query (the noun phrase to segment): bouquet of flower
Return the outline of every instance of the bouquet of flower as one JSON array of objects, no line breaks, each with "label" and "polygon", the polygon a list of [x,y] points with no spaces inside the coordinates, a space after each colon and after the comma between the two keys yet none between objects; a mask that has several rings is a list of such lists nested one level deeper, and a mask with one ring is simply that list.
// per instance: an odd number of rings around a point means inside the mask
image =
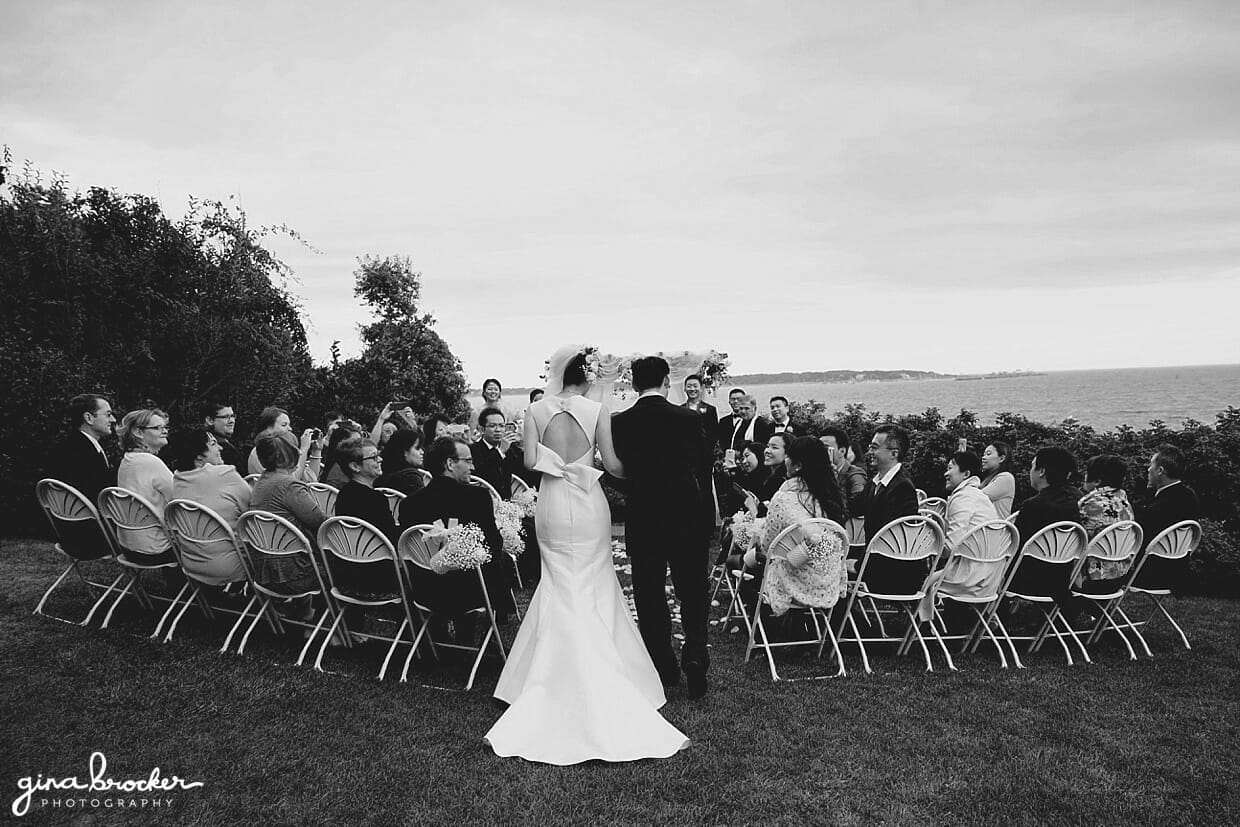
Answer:
[{"label": "bouquet of flower", "polygon": [[734,547],[743,551],[753,544],[755,536],[755,517],[747,511],[741,509],[731,519],[731,528]]},{"label": "bouquet of flower", "polygon": [[832,532],[816,532],[807,536],[787,554],[788,563],[799,569],[809,563],[819,563],[827,560],[834,556],[839,558],[842,550],[838,539]]},{"label": "bouquet of flower", "polygon": [[464,523],[447,530],[447,543],[431,557],[430,563],[433,570],[438,574],[444,574],[448,572],[479,568],[491,560],[491,554],[486,545],[485,537],[480,527],[473,523]]},{"label": "bouquet of flower", "polygon": [[703,387],[710,390],[718,390],[728,380],[728,370],[730,363],[728,354],[711,350],[702,363],[699,373],[702,377]]},{"label": "bouquet of flower", "polygon": [[537,492],[534,488],[529,488],[512,495],[510,503],[519,507],[524,518],[534,518],[537,507]]},{"label": "bouquet of flower", "polygon": [[495,513],[496,523],[503,541],[504,552],[513,557],[518,557],[525,549],[525,533],[522,525],[523,513],[522,507],[510,501],[502,501],[495,505]]}]

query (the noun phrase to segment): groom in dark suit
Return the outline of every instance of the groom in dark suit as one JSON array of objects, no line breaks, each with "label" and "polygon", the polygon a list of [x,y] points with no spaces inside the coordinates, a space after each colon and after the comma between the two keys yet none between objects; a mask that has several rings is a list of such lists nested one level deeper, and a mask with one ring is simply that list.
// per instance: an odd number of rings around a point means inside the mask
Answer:
[{"label": "groom in dark suit", "polygon": [[[613,417],[614,448],[624,466],[627,483],[626,547],[631,562],[634,596],[642,637],[665,686],[678,685],[680,668],[684,670],[689,696],[696,698],[706,694],[709,659],[707,648],[708,591],[707,562],[709,537],[697,516],[702,508],[699,480],[710,471],[705,466],[709,423],[704,416],[667,401],[670,367],[661,357],[643,357],[632,362],[632,385],[640,395],[633,407]],[[684,638],[679,669],[671,641],[671,622],[664,588],[669,568],[675,593],[680,603]]]}]

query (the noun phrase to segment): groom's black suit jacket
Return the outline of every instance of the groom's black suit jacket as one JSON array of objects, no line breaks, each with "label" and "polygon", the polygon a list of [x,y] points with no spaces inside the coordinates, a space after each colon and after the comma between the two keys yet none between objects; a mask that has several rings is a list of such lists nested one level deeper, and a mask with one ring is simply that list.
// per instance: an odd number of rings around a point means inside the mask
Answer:
[{"label": "groom's black suit jacket", "polygon": [[690,409],[673,405],[660,395],[642,397],[629,409],[613,416],[613,431],[616,453],[624,465],[628,506],[626,523],[648,523],[673,532],[679,525],[693,523],[687,517],[698,508],[702,494],[699,481],[709,473],[704,446],[708,443],[708,420]]}]

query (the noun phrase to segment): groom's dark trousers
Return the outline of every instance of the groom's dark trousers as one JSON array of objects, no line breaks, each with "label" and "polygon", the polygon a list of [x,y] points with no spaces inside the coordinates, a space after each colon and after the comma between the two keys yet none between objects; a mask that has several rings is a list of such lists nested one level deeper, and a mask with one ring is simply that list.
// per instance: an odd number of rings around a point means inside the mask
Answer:
[{"label": "groom's dark trousers", "polygon": [[641,634],[654,664],[666,685],[679,682],[679,671],[671,640],[671,623],[665,588],[668,569],[681,610],[681,621],[685,637],[681,656],[686,672],[694,668],[704,673],[709,664],[707,640],[709,594],[707,563],[709,537],[699,516],[703,502],[698,480],[709,472],[704,465],[708,440],[706,419],[693,411],[672,404],[659,394],[640,398],[630,409],[614,416],[613,431],[616,452],[625,467],[627,503],[625,541],[632,568],[633,589]]}]

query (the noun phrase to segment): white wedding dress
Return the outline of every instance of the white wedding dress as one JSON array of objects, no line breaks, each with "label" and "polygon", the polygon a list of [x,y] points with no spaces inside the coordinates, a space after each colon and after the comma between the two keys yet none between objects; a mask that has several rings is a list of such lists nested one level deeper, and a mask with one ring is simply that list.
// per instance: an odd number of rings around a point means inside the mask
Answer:
[{"label": "white wedding dress", "polygon": [[[538,433],[536,470],[543,472],[535,519],[542,563],[542,576],[497,685],[495,696],[511,705],[484,738],[497,755],[565,766],[593,759],[616,762],[669,757],[689,744],[688,739],[657,712],[666,700],[660,680],[627,607],[612,563],[609,507],[599,483],[601,473],[593,466],[595,426],[603,406],[581,396],[548,396],[529,407]],[[591,450],[569,463],[540,441],[553,417],[570,414],[587,437]]]}]

